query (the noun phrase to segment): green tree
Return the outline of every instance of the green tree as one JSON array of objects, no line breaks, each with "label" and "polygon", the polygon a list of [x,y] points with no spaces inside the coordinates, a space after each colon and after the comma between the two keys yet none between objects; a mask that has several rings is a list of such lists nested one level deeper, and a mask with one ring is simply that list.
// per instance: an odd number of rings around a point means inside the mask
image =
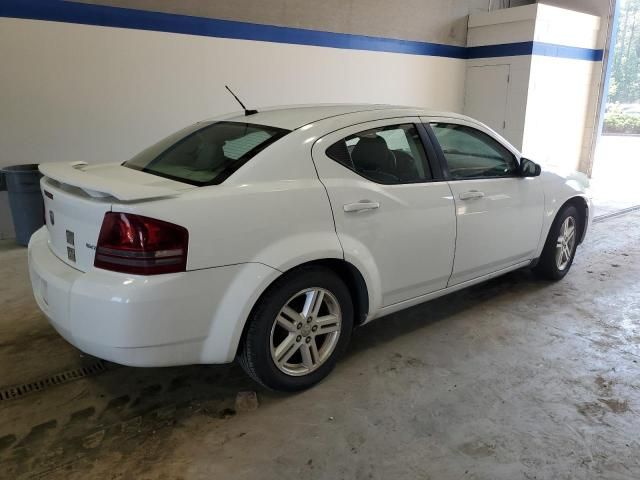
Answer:
[{"label": "green tree", "polygon": [[640,103],[640,0],[622,0],[614,56],[609,93],[609,102],[628,103]]}]

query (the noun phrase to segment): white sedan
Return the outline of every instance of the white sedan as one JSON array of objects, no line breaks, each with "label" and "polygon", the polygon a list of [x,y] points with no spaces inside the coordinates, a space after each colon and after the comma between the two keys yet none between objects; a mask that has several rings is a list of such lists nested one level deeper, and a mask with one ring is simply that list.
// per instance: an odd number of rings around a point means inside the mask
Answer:
[{"label": "white sedan", "polygon": [[29,265],[35,299],[56,330],[73,345],[95,356],[134,367],[226,363],[238,358],[249,375],[268,388],[289,391],[307,388],[326,377],[347,345],[353,328],[383,316],[522,267],[532,267],[547,279],[561,279],[570,269],[577,246],[583,239],[592,214],[584,176],[545,172],[485,125],[464,116],[412,108],[377,105],[322,105],[249,111],[195,124],[172,135],[125,162],[90,166],[83,162],[41,164],[46,226],[34,234],[29,245]]}]

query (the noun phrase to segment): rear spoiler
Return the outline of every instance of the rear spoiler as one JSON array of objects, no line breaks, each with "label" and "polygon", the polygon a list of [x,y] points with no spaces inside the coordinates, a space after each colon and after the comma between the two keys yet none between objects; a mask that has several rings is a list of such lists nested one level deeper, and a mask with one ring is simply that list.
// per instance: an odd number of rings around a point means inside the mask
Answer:
[{"label": "rear spoiler", "polygon": [[39,170],[44,176],[64,184],[79,188],[91,196],[97,198],[111,196],[122,201],[133,201],[177,195],[179,191],[167,187],[145,185],[136,182],[136,177],[147,174],[127,168],[127,175],[116,178],[93,174],[90,166],[86,170],[87,162],[73,162],[71,163],[45,163],[39,165]]}]

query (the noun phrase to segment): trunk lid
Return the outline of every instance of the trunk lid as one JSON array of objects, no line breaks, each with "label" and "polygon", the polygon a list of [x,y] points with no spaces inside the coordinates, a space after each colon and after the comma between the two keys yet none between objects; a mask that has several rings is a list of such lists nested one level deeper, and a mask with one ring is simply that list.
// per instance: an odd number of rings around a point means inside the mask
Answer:
[{"label": "trunk lid", "polygon": [[42,164],[38,167],[44,176],[41,185],[45,209],[45,220],[49,235],[49,245],[54,254],[67,264],[83,272],[93,267],[96,244],[105,213],[112,210],[114,203],[120,204],[134,202],[142,202],[164,197],[174,196],[197,187],[162,178],[115,164],[88,166],[85,162],[75,163],[56,163]]}]

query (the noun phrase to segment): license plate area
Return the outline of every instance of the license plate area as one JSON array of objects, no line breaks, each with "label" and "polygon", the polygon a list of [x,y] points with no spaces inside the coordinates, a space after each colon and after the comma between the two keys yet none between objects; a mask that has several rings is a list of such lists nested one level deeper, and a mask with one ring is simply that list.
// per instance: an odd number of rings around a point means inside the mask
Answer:
[{"label": "license plate area", "polygon": [[104,214],[111,210],[111,204],[104,199],[92,198],[78,193],[70,187],[66,190],[57,185],[53,184],[51,180],[45,178],[43,189],[52,194],[53,198],[43,195],[47,212],[47,228],[49,232],[49,241],[51,249],[58,258],[74,268],[84,272],[93,267],[95,252],[91,247],[96,243]]}]

